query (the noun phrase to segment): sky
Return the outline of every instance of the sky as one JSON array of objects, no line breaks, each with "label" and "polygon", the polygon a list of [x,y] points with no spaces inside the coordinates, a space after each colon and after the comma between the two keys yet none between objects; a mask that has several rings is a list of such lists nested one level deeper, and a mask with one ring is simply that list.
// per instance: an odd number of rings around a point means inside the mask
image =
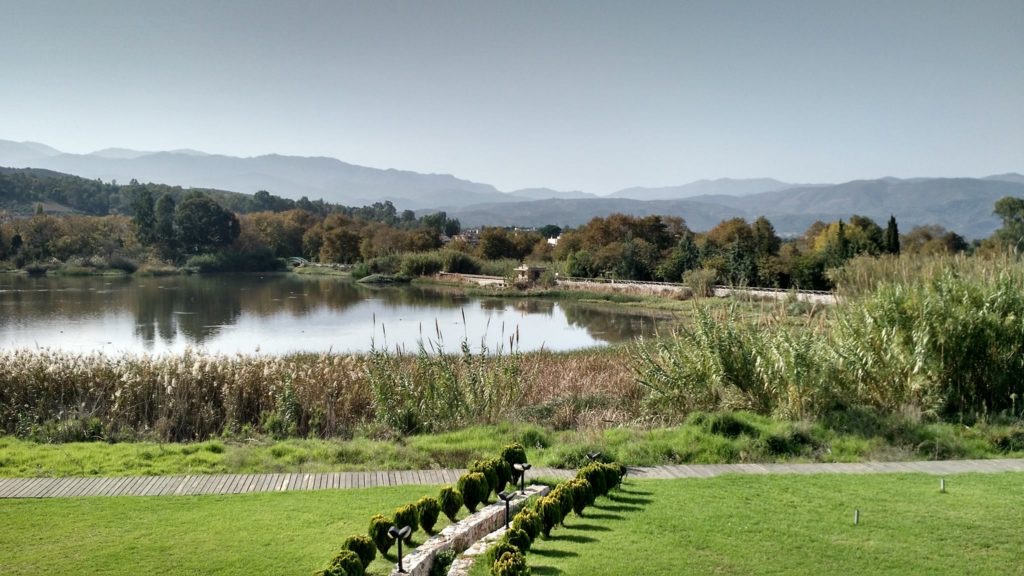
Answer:
[{"label": "sky", "polygon": [[774,177],[790,182],[834,182],[886,176],[980,176],[1024,169],[1024,0],[670,1],[393,1],[129,0],[0,0],[0,139],[43,142],[66,152],[85,153],[108,147],[159,150],[186,148],[239,156],[278,154],[331,157],[366,166],[451,174],[509,190],[539,186],[604,194],[626,187],[676,185],[704,178]]}]

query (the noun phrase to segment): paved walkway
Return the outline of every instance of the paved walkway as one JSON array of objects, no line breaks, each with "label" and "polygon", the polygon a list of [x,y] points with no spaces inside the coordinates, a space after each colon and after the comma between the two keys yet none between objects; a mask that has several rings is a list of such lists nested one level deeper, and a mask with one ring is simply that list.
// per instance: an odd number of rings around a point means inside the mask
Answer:
[{"label": "paved walkway", "polygon": [[[138,496],[223,494],[338,489],[408,485],[454,484],[465,469],[442,470],[313,473],[113,477],[75,478],[0,478],[0,498],[43,498],[99,496]],[[1001,460],[975,460],[853,463],[847,464],[752,464],[684,465],[630,468],[629,477],[651,479],[704,478],[725,474],[918,473],[945,475],[972,472],[1024,472],[1024,459],[1005,459]],[[544,477],[561,479],[574,476],[576,471],[537,467],[528,472],[528,478]]]}]

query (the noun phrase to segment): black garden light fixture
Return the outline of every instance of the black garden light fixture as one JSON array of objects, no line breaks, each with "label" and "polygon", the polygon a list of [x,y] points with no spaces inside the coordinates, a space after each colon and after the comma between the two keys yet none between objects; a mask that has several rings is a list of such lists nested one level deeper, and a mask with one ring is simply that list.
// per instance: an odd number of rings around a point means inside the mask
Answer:
[{"label": "black garden light fixture", "polygon": [[586,452],[586,457],[592,462],[597,462],[600,458],[602,454],[601,452],[588,452],[587,454]]},{"label": "black garden light fixture", "polygon": [[405,526],[400,529],[395,526],[391,526],[388,531],[388,535],[397,541],[398,547],[398,573],[405,573],[402,562],[402,544],[404,539],[408,538],[412,531],[411,526]]},{"label": "black garden light fixture", "polygon": [[505,503],[505,527],[506,531],[509,527],[510,511],[510,501],[514,499],[515,493],[514,488],[511,492],[505,491],[499,493],[498,498]]},{"label": "black garden light fixture", "polygon": [[531,468],[532,468],[532,465],[527,463],[517,463],[512,466],[516,471],[520,473],[520,491],[525,495],[525,472]]}]

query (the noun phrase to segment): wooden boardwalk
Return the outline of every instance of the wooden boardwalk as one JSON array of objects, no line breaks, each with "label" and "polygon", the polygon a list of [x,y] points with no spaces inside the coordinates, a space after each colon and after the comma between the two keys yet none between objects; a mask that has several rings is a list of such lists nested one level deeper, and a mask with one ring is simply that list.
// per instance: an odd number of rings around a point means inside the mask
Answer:
[{"label": "wooden boardwalk", "polygon": [[[429,485],[454,484],[465,469],[439,470],[264,474],[109,477],[18,478],[0,478],[0,498],[49,498],[103,496],[155,496],[229,494],[362,488],[407,485]],[[1024,472],[1024,459],[1005,459],[1001,460],[975,460],[814,464],[759,464],[679,465],[629,469],[629,477],[651,479],[704,478],[727,474],[808,474],[921,473],[944,475],[973,472],[989,473],[1004,472]],[[528,479],[542,477],[560,479],[572,477],[576,471],[538,467],[528,472]]]}]

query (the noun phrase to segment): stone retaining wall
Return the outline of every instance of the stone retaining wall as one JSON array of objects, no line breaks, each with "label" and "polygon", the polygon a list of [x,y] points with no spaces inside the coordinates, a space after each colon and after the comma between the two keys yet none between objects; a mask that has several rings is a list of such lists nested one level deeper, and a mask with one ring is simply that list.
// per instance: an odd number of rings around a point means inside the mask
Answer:
[{"label": "stone retaining wall", "polygon": [[[476,542],[491,533],[504,527],[505,506],[504,502],[499,501],[487,506],[467,518],[447,527],[438,534],[430,538],[411,553],[403,558],[403,565],[406,574],[413,576],[428,576],[435,557],[441,551],[451,549],[458,553],[464,552]],[[546,495],[550,490],[549,486],[535,485],[526,488],[525,494],[518,493],[510,503],[511,514],[514,515],[526,502],[530,497]],[[391,572],[392,576],[400,576],[397,567]]]}]

